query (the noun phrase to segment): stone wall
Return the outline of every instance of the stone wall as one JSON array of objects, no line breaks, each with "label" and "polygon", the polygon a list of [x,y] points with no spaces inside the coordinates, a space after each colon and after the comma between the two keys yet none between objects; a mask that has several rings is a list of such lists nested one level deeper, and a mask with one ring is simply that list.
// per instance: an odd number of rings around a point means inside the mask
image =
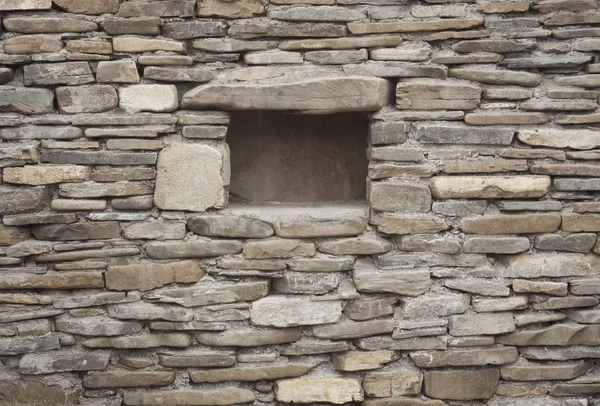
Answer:
[{"label": "stone wall", "polygon": [[[600,244],[596,242],[600,224],[600,137],[597,89],[600,85],[600,14],[596,0],[485,1],[481,0],[201,0],[197,1],[43,0],[0,0],[0,165],[2,173],[0,195],[0,406],[230,405],[345,404],[372,406],[599,406],[600,378],[594,359],[600,358]],[[310,114],[345,113],[369,118],[367,206],[339,201],[305,206],[234,203],[229,194],[231,164],[227,135],[231,110]],[[335,152],[323,156],[335,163]]]}]

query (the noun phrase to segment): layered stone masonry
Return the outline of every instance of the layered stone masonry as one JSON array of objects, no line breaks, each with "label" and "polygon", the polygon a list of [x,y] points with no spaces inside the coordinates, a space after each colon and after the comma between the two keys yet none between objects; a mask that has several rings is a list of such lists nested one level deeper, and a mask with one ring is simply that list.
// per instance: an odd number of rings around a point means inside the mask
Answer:
[{"label": "layered stone masonry", "polygon": [[[598,91],[600,87],[600,11],[596,0],[475,1],[471,0],[181,0],[0,0],[0,168],[0,405],[85,405],[90,406],[347,404],[369,406],[489,405],[494,406],[598,406],[600,379],[594,360],[600,357],[600,242]],[[229,204],[230,154],[225,134],[233,110],[271,110],[307,114],[350,112],[370,115],[367,207],[341,206],[289,210]]]}]

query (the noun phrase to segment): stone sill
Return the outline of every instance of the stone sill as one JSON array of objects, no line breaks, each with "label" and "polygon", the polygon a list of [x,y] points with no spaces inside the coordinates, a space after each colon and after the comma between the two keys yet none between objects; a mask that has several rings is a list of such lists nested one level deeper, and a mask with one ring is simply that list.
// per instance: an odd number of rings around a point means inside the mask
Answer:
[{"label": "stone sill", "polygon": [[358,201],[354,202],[341,202],[305,203],[271,203],[253,202],[245,203],[231,203],[226,211],[233,215],[254,218],[269,222],[285,222],[298,219],[307,220],[336,220],[350,218],[368,218],[369,212],[369,208],[366,201]]}]

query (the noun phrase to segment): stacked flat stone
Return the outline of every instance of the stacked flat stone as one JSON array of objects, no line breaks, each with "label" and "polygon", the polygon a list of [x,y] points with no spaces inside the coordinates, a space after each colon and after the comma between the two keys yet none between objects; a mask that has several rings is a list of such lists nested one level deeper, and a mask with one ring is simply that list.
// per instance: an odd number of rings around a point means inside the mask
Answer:
[{"label": "stacked flat stone", "polygon": [[[600,196],[600,111],[600,12],[597,0],[147,0],[0,0],[0,220],[0,405],[88,406],[345,404],[371,406],[600,406],[600,377],[594,361],[600,357]],[[276,110],[301,113],[363,112],[370,117],[367,209],[347,209],[279,219],[268,211],[235,209],[229,205],[230,156],[226,136],[232,110]]]}]

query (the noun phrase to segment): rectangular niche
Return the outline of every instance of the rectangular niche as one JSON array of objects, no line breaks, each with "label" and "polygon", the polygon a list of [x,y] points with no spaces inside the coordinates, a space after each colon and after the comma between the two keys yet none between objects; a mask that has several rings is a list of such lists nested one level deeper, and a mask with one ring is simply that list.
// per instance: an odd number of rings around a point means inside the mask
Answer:
[{"label": "rectangular niche", "polygon": [[256,202],[261,203],[273,202],[286,203],[364,203],[366,199],[366,183],[368,164],[366,155],[368,134],[368,119],[362,113],[344,113],[325,115],[288,114],[270,111],[237,111],[232,113],[227,139],[231,152],[231,172],[230,203]]}]

